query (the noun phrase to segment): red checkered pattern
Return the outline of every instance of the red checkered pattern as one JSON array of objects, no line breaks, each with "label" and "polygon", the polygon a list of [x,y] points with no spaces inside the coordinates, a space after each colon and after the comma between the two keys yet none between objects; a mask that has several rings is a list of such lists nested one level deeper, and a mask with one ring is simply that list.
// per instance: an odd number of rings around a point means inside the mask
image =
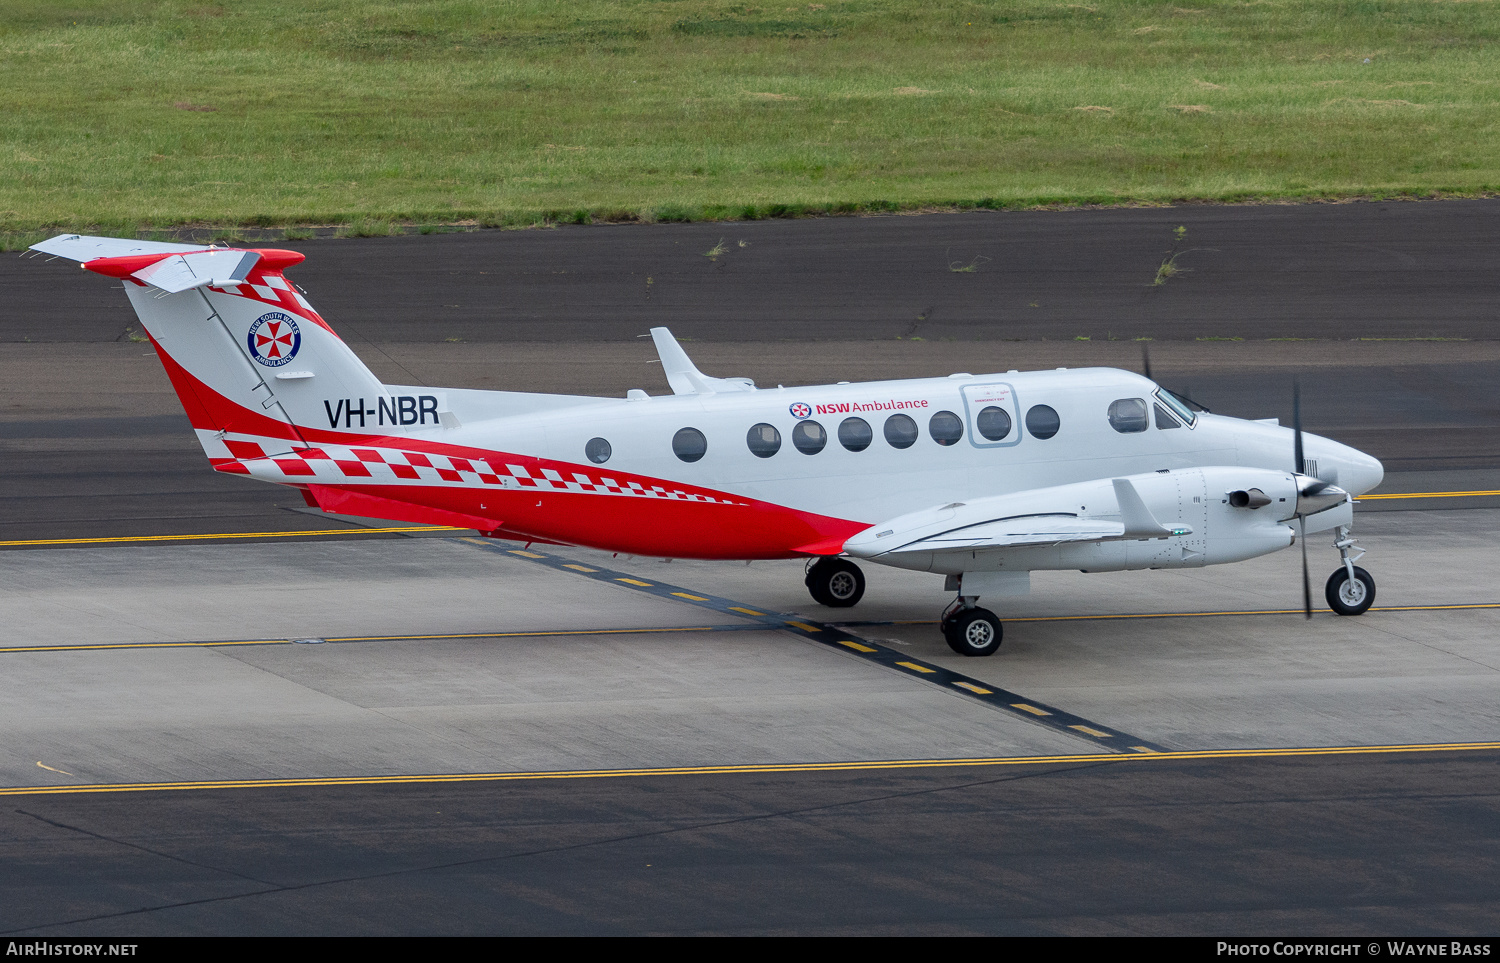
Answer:
[{"label": "red checkered pattern", "polygon": [[287,309],[324,327],[328,327],[304,296],[278,271],[262,271],[252,270],[244,283],[232,288],[210,287],[212,291],[233,294],[280,308]]},{"label": "red checkered pattern", "polygon": [[397,480],[484,486],[515,490],[552,491],[666,499],[719,504],[747,504],[715,495],[633,480],[621,482],[610,476],[595,476],[570,470],[567,477],[557,468],[540,468],[537,476],[522,465],[506,464],[500,467],[486,460],[382,448],[348,448],[326,444],[322,447],[266,452],[267,443],[227,440],[223,441],[235,459],[214,459],[214,466],[221,471],[253,475],[273,481],[296,479],[336,485],[353,478],[368,478],[381,483]]}]

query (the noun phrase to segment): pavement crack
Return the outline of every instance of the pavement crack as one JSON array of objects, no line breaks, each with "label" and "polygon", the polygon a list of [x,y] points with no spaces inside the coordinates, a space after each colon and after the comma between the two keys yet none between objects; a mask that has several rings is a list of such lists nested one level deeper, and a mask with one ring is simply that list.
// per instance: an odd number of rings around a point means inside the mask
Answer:
[{"label": "pavement crack", "polygon": [[154,856],[194,867],[227,874],[243,880],[269,886],[277,886],[274,882],[223,868],[152,849],[123,839],[102,834],[80,827],[60,822],[41,815],[17,808],[16,813],[36,820],[53,827],[87,836],[99,840],[139,851]]}]

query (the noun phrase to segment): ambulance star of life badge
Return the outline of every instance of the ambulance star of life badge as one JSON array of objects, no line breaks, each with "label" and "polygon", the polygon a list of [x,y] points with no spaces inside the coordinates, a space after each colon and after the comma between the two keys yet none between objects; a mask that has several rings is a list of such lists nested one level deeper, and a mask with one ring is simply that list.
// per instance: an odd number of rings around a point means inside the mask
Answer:
[{"label": "ambulance star of life badge", "polygon": [[249,329],[247,341],[252,358],[259,364],[270,367],[277,367],[285,364],[294,358],[300,348],[300,332],[294,319],[283,312],[269,312],[256,320]]},{"label": "ambulance star of life badge", "polygon": [[804,419],[810,416],[812,412],[811,407],[803,403],[795,403],[789,406],[789,410],[793,417],[800,419]]}]

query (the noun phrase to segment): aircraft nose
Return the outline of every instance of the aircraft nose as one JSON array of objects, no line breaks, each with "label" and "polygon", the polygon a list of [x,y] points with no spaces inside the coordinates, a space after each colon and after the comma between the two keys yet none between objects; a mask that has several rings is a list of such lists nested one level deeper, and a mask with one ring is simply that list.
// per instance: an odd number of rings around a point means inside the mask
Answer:
[{"label": "aircraft nose", "polygon": [[1363,494],[1377,487],[1383,479],[1384,471],[1382,463],[1377,459],[1361,451],[1345,446],[1339,446],[1342,450],[1337,453],[1335,460],[1338,466],[1338,485],[1354,496]]}]

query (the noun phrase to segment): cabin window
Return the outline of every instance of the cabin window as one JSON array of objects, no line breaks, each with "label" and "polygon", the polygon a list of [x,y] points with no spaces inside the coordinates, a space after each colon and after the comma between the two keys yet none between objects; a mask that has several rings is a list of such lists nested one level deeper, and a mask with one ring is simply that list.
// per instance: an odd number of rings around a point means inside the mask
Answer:
[{"label": "cabin window", "polygon": [[827,442],[827,433],[821,424],[815,421],[805,420],[800,422],[793,428],[792,435],[793,444],[800,452],[810,455],[820,452],[825,446]]},{"label": "cabin window", "polygon": [[1163,430],[1181,427],[1181,423],[1171,416],[1161,404],[1154,405],[1155,423],[1157,429]]},{"label": "cabin window", "polygon": [[1108,408],[1108,419],[1115,431],[1122,433],[1134,433],[1146,431],[1149,426],[1147,405],[1143,399],[1135,398],[1115,400]]},{"label": "cabin window", "polygon": [[905,414],[894,414],[887,419],[884,426],[884,435],[887,441],[893,448],[904,449],[911,447],[916,441],[918,436],[918,429],[914,420]]},{"label": "cabin window", "polygon": [[747,434],[747,446],[754,455],[761,458],[769,458],[777,453],[781,445],[781,437],[778,430],[770,424],[760,423],[750,428]]},{"label": "cabin window", "polygon": [[704,434],[696,428],[684,427],[675,433],[672,443],[672,448],[677,457],[685,462],[696,462],[706,454],[707,444]]},{"label": "cabin window", "polygon": [[929,433],[933,440],[942,446],[952,446],[962,439],[963,433],[963,422],[954,412],[944,410],[934,414],[929,421]]},{"label": "cabin window", "polygon": [[611,445],[607,440],[601,437],[596,437],[589,440],[585,446],[585,455],[592,463],[602,464],[608,461],[612,453]]},{"label": "cabin window", "polygon": [[873,439],[873,429],[863,418],[851,417],[843,420],[838,429],[838,440],[848,450],[854,452],[863,451],[869,447]]},{"label": "cabin window", "polygon": [[997,406],[988,406],[981,410],[976,418],[976,428],[984,438],[990,441],[999,441],[1008,436],[1012,427],[1012,420],[1008,412]]},{"label": "cabin window", "polygon": [[1045,405],[1036,405],[1029,409],[1025,418],[1026,429],[1034,438],[1045,440],[1056,435],[1060,427],[1060,419],[1057,412],[1052,407]]}]

